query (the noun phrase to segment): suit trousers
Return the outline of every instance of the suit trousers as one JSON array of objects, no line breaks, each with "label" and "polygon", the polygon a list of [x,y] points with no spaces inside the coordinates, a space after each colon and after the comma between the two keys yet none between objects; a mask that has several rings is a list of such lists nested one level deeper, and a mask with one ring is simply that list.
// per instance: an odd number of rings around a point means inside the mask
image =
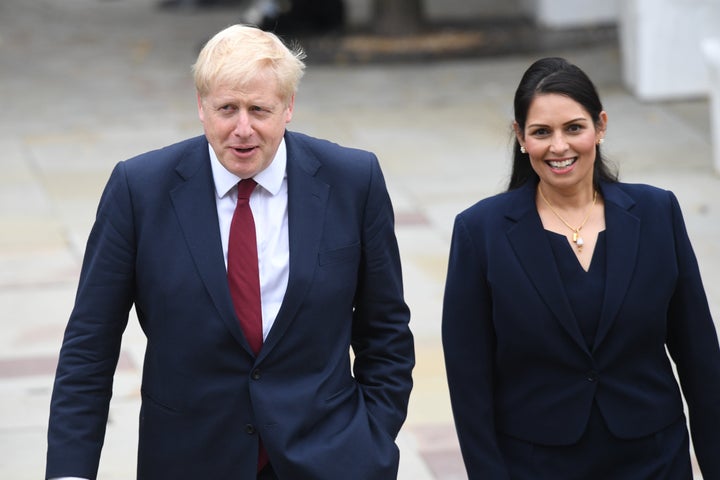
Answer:
[{"label": "suit trousers", "polygon": [[498,433],[499,444],[512,480],[534,480],[543,479],[566,480],[692,480],[692,471],[689,452],[689,438],[684,416],[660,431],[640,438],[622,439],[615,436],[608,430],[599,408],[594,403],[586,431],[577,443],[565,446],[551,446],[535,444]]}]

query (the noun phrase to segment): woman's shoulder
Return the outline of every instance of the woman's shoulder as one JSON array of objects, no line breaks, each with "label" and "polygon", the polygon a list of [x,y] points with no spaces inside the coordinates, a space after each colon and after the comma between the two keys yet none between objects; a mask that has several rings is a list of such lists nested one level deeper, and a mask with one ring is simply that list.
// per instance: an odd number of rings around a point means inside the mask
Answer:
[{"label": "woman's shoulder", "polygon": [[671,191],[652,185],[641,183],[632,183],[618,182],[609,184],[603,185],[603,193],[607,199],[619,203],[624,203],[625,198],[629,198],[632,204],[647,205],[663,205],[670,201],[675,196]]},{"label": "woman's shoulder", "polygon": [[637,183],[618,182],[610,185],[614,185],[618,188],[630,194],[645,196],[663,195],[667,195],[667,190],[653,185],[642,183]]},{"label": "woman's shoulder", "polygon": [[460,212],[456,217],[467,223],[492,223],[505,218],[510,207],[521,197],[517,190],[514,190],[493,194],[478,201]]}]

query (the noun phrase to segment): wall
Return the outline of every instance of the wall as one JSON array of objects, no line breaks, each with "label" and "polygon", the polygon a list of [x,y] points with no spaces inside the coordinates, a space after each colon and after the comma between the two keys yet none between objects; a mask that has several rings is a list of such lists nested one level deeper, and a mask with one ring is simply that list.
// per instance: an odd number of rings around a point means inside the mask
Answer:
[{"label": "wall", "polygon": [[627,87],[638,97],[645,100],[659,100],[706,95],[709,89],[707,70],[700,45],[705,38],[720,36],[720,2],[716,0],[626,0],[621,8],[620,34],[624,80]]},{"label": "wall", "polygon": [[616,22],[619,16],[619,8],[620,0],[525,0],[524,5],[536,20],[539,25],[551,28],[563,28],[602,24],[611,24]]},{"label": "wall", "polygon": [[[476,0],[472,1],[464,0],[424,0],[424,6],[427,17],[431,20],[440,21],[444,20],[449,21],[466,20],[470,18],[492,18],[511,17],[525,14],[528,10],[524,4],[529,0]],[[372,0],[345,0],[349,25],[363,25],[371,19]]]}]

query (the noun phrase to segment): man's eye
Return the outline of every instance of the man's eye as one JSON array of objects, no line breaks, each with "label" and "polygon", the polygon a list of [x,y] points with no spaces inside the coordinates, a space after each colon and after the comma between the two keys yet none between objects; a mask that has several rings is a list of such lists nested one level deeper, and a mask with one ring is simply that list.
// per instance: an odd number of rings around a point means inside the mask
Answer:
[{"label": "man's eye", "polygon": [[226,104],[219,107],[217,108],[218,112],[225,114],[230,114],[235,113],[237,109],[235,105],[230,104]]}]

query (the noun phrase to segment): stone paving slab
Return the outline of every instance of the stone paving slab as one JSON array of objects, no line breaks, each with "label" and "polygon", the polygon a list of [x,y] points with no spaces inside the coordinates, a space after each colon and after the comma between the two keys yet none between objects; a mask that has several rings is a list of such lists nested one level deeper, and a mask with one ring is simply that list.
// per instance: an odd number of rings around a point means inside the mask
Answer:
[{"label": "stone paving slab", "polygon": [[[102,188],[115,162],[201,132],[189,70],[201,42],[237,18],[234,9],[166,13],[153,8],[154,0],[3,0],[0,4],[0,94],[3,106],[0,136],[0,348],[0,478],[19,480],[43,477],[46,426],[53,371],[68,314],[72,306],[83,250]],[[407,300],[412,310],[418,357],[408,419],[398,440],[401,450],[401,480],[465,479],[452,422],[439,336],[441,304],[452,223],[456,213],[483,197],[503,190],[509,174],[511,101],[516,82],[533,57],[513,54],[500,57],[382,65],[310,65],[298,95],[292,129],[377,152],[395,205]],[[712,169],[708,106],[706,98],[644,104],[630,96],[621,84],[618,45],[608,42],[590,48],[547,51],[565,56],[585,69],[598,85],[610,118],[606,154],[620,165],[624,180],[650,183],[671,189],[678,195],[697,252],[715,320],[720,318],[720,178]],[[139,389],[144,340],[133,317],[124,337],[100,479],[134,479]]]}]

